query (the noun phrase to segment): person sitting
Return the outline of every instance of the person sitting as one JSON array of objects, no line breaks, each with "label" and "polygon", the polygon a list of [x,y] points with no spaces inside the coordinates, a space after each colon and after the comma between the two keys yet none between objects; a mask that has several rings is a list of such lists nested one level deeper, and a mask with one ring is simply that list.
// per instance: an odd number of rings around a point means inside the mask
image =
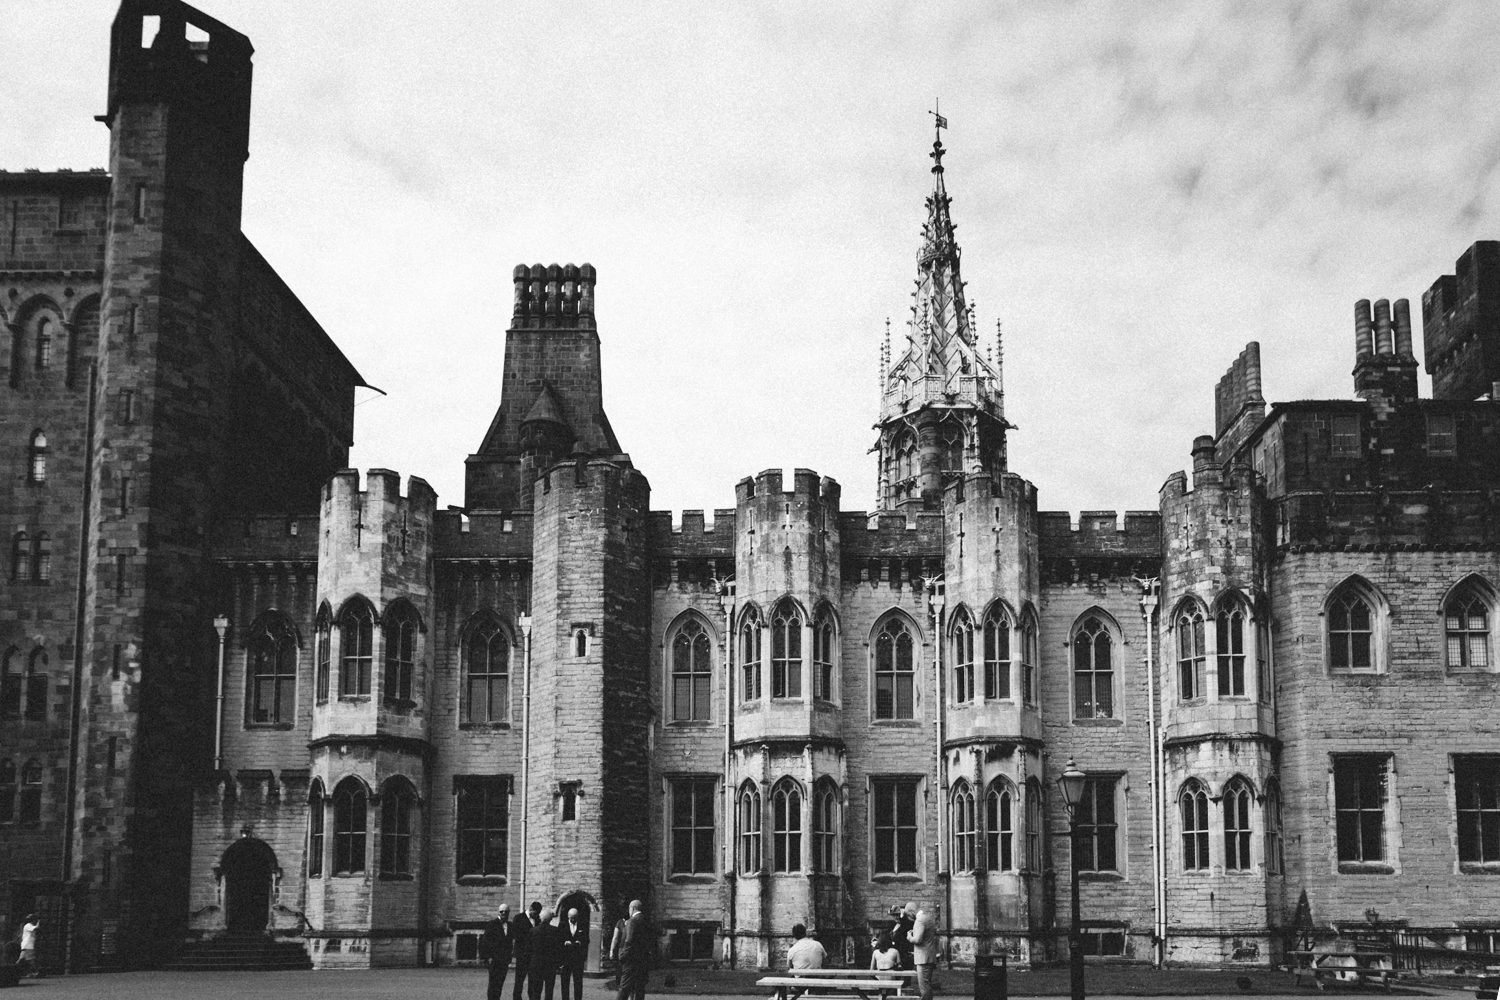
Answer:
[{"label": "person sitting", "polygon": [[[869,969],[877,973],[876,979],[896,981],[898,977],[880,976],[880,972],[900,970],[902,962],[901,953],[895,948],[889,932],[882,932],[871,941],[872,953]],[[882,999],[890,995],[888,990],[881,990],[880,995]]]},{"label": "person sitting", "polygon": [[808,936],[805,925],[798,923],[793,926],[791,931],[794,941],[788,951],[789,969],[822,969],[827,956],[825,948],[815,939]]}]

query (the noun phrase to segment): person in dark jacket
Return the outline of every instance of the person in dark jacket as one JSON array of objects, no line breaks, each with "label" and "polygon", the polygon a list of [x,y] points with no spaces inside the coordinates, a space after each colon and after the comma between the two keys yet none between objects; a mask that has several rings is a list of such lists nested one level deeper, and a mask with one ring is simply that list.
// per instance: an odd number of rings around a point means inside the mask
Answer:
[{"label": "person in dark jacket", "polygon": [[508,904],[501,903],[498,909],[496,917],[487,924],[480,942],[481,956],[489,966],[487,1000],[502,1000],[503,987],[514,951]]},{"label": "person in dark jacket", "polygon": [[570,1000],[570,981],[572,992],[572,1000],[583,1000],[582,991],[583,974],[589,947],[589,929],[581,918],[577,908],[571,908],[559,926],[561,949],[560,971],[562,1000]]},{"label": "person in dark jacket", "polygon": [[917,913],[917,908],[913,902],[909,902],[894,914],[897,919],[891,930],[893,942],[901,956],[901,969],[909,971],[916,969],[913,959],[913,946],[911,942],[910,933],[914,926]]},{"label": "person in dark jacket", "polygon": [[629,906],[630,915],[620,935],[620,943],[616,957],[620,964],[620,983],[616,1000],[644,1000],[648,972],[654,956],[655,945],[643,911],[643,905],[640,900],[632,900]]},{"label": "person in dark jacket", "polygon": [[561,932],[552,922],[554,914],[551,909],[543,909],[537,924],[532,930],[530,940],[530,956],[528,971],[528,990],[530,1000],[553,1000],[554,987],[561,950]]},{"label": "person in dark jacket", "polygon": [[513,948],[516,969],[513,990],[513,1000],[523,1000],[525,983],[529,972],[531,950],[530,941],[532,933],[539,920],[542,907],[539,902],[533,901],[530,906],[530,914],[518,914],[511,924]]}]

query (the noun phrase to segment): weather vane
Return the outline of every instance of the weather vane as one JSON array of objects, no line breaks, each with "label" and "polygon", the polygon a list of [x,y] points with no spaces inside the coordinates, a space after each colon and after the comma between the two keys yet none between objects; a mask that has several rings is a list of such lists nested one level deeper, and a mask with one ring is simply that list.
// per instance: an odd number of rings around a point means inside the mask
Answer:
[{"label": "weather vane", "polygon": [[934,115],[935,119],[936,128],[940,130],[949,126],[946,118],[939,113],[940,103],[939,98],[935,98],[935,107],[930,113]]}]

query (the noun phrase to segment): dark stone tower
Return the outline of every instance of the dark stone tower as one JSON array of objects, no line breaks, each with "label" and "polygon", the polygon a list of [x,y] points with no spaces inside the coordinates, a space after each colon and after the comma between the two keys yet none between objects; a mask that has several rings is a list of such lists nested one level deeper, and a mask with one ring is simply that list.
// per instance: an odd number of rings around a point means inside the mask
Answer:
[{"label": "dark stone tower", "polygon": [[1494,391],[1495,382],[1500,382],[1500,241],[1480,241],[1473,244],[1456,262],[1454,274],[1440,276],[1422,297],[1424,350],[1427,367],[1433,378],[1433,399],[1471,401]]}]

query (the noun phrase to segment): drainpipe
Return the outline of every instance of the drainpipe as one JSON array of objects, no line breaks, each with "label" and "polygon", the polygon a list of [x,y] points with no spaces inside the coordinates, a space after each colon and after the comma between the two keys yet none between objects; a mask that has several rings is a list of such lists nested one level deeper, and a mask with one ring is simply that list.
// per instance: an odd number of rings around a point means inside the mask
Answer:
[{"label": "drainpipe", "polygon": [[950,850],[947,834],[947,793],[944,715],[945,700],[943,696],[945,597],[942,577],[935,577],[927,581],[929,612],[934,625],[934,686],[935,746],[937,758],[939,875],[944,883],[944,919],[947,932],[950,968],[951,961],[952,924]]},{"label": "drainpipe", "polygon": [[223,770],[223,724],[225,693],[225,642],[229,619],[221,614],[213,619],[213,624],[218,636],[217,667],[217,684],[214,753],[214,770],[216,775]]},{"label": "drainpipe", "polygon": [[529,613],[523,613],[517,620],[523,636],[523,721],[521,800],[521,839],[520,870],[518,882],[517,906],[520,913],[526,913],[526,887],[529,838],[529,762],[532,644],[532,619]]},{"label": "drainpipe", "polygon": [[96,361],[90,363],[88,406],[84,453],[85,463],[80,506],[79,541],[75,596],[74,648],[70,701],[68,767],[66,801],[60,880],[65,884],[71,881],[73,864],[73,840],[77,819],[77,793],[82,730],[81,723],[86,667],[84,656],[86,637],[87,590],[91,534],[91,508],[98,370]]},{"label": "drainpipe", "polygon": [[1164,802],[1160,753],[1160,736],[1157,714],[1157,691],[1153,647],[1155,613],[1158,603],[1157,590],[1159,579],[1139,580],[1142,587],[1140,603],[1146,637],[1145,662],[1148,685],[1148,733],[1150,748],[1150,803],[1152,818],[1153,892],[1154,923],[1153,932],[1153,967],[1160,968],[1164,965],[1166,928],[1165,895],[1164,823],[1162,813]]},{"label": "drainpipe", "polygon": [[722,853],[724,874],[728,897],[727,920],[728,963],[730,968],[736,968],[737,951],[735,945],[737,880],[736,876],[734,823],[736,790],[732,763],[733,759],[735,652],[734,616],[735,612],[735,586],[733,580],[721,580],[717,586],[725,623],[724,661],[724,777],[721,789],[724,816]]}]

